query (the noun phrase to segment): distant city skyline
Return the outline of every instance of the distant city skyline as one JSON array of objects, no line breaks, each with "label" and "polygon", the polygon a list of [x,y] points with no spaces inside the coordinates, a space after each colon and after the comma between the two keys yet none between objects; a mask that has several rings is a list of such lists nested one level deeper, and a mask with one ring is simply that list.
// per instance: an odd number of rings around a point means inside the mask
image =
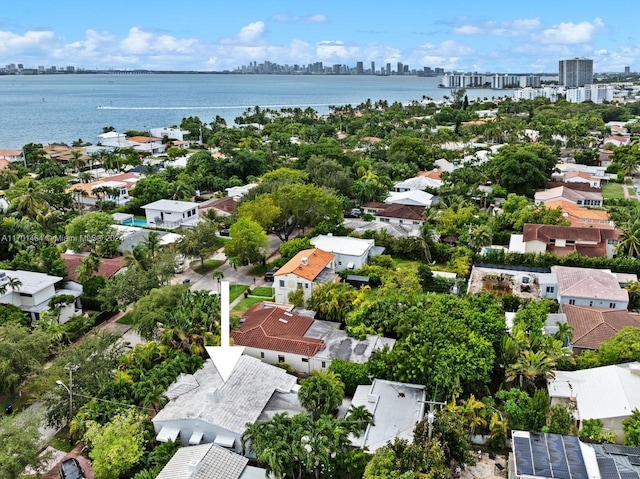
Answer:
[{"label": "distant city skyline", "polygon": [[463,0],[448,3],[405,0],[392,4],[378,0],[327,1],[313,4],[289,0],[270,2],[251,0],[239,2],[197,0],[140,2],[113,0],[107,3],[32,0],[28,2],[7,2],[0,14],[0,66],[20,63],[31,68],[56,65],[88,69],[130,69],[224,71],[255,62],[269,61],[279,64],[311,64],[322,61],[325,65],[345,64],[367,71],[374,62],[378,70],[390,63],[395,69],[399,63],[417,70],[427,66],[448,71],[557,72],[558,60],[576,57],[594,58],[594,72],[611,72],[640,69],[640,38],[636,35],[632,8],[602,8],[603,3],[587,0],[578,3],[542,0],[532,3],[497,0],[490,2]]}]

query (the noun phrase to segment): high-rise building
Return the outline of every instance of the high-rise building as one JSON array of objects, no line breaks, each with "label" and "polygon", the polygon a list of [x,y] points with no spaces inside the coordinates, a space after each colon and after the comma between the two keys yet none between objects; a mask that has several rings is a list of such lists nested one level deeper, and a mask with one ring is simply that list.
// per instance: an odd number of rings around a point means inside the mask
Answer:
[{"label": "high-rise building", "polygon": [[587,84],[593,84],[593,60],[584,58],[574,58],[574,59],[559,60],[559,84],[568,88],[577,87],[581,87]]},{"label": "high-rise building", "polygon": [[363,75],[364,73],[364,68],[363,63],[362,61],[358,61],[356,65],[356,73],[359,75]]},{"label": "high-rise building", "polygon": [[386,66],[386,75],[391,75],[391,63],[387,63]]},{"label": "high-rise building", "polygon": [[376,73],[376,68],[375,61],[371,61],[370,66],[370,74],[375,75]]},{"label": "high-rise building", "polygon": [[404,71],[404,66],[402,62],[398,62],[397,65],[397,75],[403,75]]},{"label": "high-rise building", "polygon": [[629,75],[630,73],[630,66],[625,66],[625,67],[624,71],[625,75]]},{"label": "high-rise building", "polygon": [[435,70],[434,69],[436,75],[443,75],[445,72],[444,68],[440,67],[436,67]]}]

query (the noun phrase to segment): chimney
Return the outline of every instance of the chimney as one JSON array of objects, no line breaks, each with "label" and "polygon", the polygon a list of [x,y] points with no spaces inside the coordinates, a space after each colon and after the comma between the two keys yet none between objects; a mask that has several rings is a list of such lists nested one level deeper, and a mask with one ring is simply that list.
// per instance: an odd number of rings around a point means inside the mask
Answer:
[{"label": "chimney", "polygon": [[195,475],[201,468],[201,462],[196,459],[192,459],[187,466],[187,471],[189,475],[188,477],[191,477]]},{"label": "chimney", "polygon": [[308,265],[308,257],[302,257],[301,260],[301,265],[305,266]]},{"label": "chimney", "polygon": [[629,365],[629,369],[630,373],[635,375],[640,376],[640,363],[636,362]]}]

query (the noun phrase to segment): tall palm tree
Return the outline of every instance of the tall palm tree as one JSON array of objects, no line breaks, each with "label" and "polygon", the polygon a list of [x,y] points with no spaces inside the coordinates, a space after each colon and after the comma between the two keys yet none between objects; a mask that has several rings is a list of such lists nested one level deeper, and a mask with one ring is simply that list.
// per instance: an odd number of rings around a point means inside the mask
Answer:
[{"label": "tall palm tree", "polygon": [[20,196],[17,197],[15,203],[15,210],[27,217],[34,217],[37,212],[42,211],[49,208],[49,205],[45,198],[45,193],[39,183],[35,180],[30,179],[26,182],[21,192]]},{"label": "tall palm tree", "polygon": [[506,373],[506,382],[512,382],[519,381],[520,388],[523,388],[525,380],[535,388],[539,379],[548,379],[554,377],[554,370],[556,363],[546,352],[541,350],[537,351],[525,350],[518,358],[515,363],[508,367]]},{"label": "tall palm tree", "polygon": [[619,242],[616,246],[616,253],[633,258],[640,258],[640,218],[636,212],[628,221],[618,226],[620,227],[621,233],[619,237]]},{"label": "tall palm tree", "polygon": [[81,150],[72,150],[70,160],[69,158],[68,165],[74,170],[76,170],[76,173],[79,173],[82,167],[86,166],[87,162],[83,157]]},{"label": "tall palm tree", "polygon": [[155,260],[157,256],[160,249],[160,236],[158,232],[152,231],[147,238],[143,244],[148,251],[151,259]]},{"label": "tall palm tree", "polygon": [[558,329],[554,335],[555,339],[561,341],[564,347],[568,347],[573,339],[573,332],[574,328],[569,323],[565,322],[557,322],[556,325]]}]

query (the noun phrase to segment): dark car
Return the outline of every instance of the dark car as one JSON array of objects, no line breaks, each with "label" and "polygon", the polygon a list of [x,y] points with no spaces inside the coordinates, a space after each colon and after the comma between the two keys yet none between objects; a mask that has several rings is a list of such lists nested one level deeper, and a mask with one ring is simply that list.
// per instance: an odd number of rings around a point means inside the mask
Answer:
[{"label": "dark car", "polygon": [[219,236],[229,237],[230,235],[230,230],[228,229],[221,229],[219,234],[221,235]]},{"label": "dark car", "polygon": [[358,208],[355,208],[348,210],[344,213],[344,217],[347,218],[360,218],[361,214],[362,214],[362,210]]},{"label": "dark car", "polygon": [[274,280],[274,275],[276,271],[274,270],[270,270],[272,271],[267,271],[264,276],[264,280],[269,282],[273,282]]},{"label": "dark car", "polygon": [[71,458],[62,462],[59,473],[60,479],[85,479],[84,473],[77,459]]}]

